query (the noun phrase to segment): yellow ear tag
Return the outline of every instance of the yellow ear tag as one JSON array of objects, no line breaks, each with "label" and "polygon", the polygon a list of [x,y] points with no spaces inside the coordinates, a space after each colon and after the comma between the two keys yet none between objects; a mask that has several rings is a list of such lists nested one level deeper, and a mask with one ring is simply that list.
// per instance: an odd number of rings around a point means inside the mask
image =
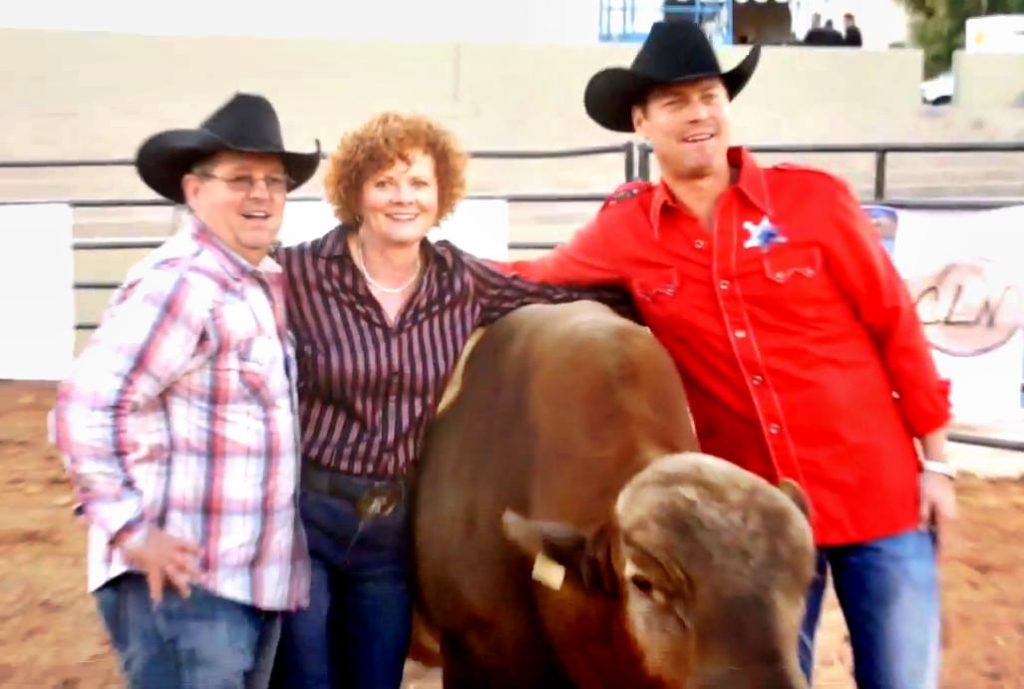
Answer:
[{"label": "yellow ear tag", "polygon": [[565,567],[556,562],[548,557],[543,553],[538,553],[535,558],[532,571],[532,578],[548,588],[556,591],[560,590],[564,582],[566,572]]}]

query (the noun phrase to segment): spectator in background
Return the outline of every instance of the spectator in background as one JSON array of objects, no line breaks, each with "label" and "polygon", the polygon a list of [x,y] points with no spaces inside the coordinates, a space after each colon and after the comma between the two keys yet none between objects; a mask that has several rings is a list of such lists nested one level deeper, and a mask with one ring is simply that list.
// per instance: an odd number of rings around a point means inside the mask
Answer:
[{"label": "spectator in background", "polygon": [[845,13],[843,18],[845,27],[844,44],[851,47],[860,47],[863,45],[861,32],[852,13]]},{"label": "spectator in background", "polygon": [[813,13],[811,21],[811,27],[805,36],[804,40],[804,44],[810,46],[836,46],[843,45],[843,36],[834,27],[832,20],[827,20],[823,27],[821,23],[821,15],[818,13]]},{"label": "spectator in background", "polygon": [[803,42],[806,45],[810,46],[825,45],[825,32],[821,25],[821,15],[818,13],[814,13],[811,18],[811,27],[805,35]]},{"label": "spectator in background", "polygon": [[824,28],[825,40],[824,45],[831,46],[840,46],[844,45],[844,36],[836,29],[835,29],[833,21],[830,19],[825,22]]}]

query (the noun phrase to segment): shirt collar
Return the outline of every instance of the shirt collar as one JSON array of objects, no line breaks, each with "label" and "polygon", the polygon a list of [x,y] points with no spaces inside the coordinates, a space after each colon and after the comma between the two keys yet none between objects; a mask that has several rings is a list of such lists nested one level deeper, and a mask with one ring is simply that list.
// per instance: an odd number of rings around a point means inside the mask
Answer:
[{"label": "shirt collar", "polygon": [[[339,258],[345,256],[352,258],[350,253],[347,239],[348,235],[352,230],[344,225],[340,225],[322,238],[319,255],[324,258]],[[436,264],[445,269],[451,269],[453,259],[449,252],[441,251],[430,241],[425,239],[422,243],[424,247],[426,256],[429,263]]]},{"label": "shirt collar", "polygon": [[665,204],[677,206],[678,204],[663,178],[656,187],[653,194],[650,210],[650,222],[655,238],[659,238],[660,220]]},{"label": "shirt collar", "polygon": [[241,281],[245,276],[257,271],[267,274],[281,273],[282,269],[278,263],[268,255],[263,258],[258,265],[254,266],[228,247],[224,242],[214,235],[200,219],[192,214],[189,229],[193,240],[211,254],[223,270],[235,281]]},{"label": "shirt collar", "polygon": [[[730,185],[730,189],[735,188],[768,217],[772,216],[770,200],[763,172],[754,159],[751,153],[742,147],[731,147],[727,153],[730,167],[736,169],[738,173],[735,183]],[[682,209],[663,178],[655,188],[650,209],[650,220],[655,236],[658,237],[661,214],[666,204]]]},{"label": "shirt collar", "polygon": [[338,258],[349,254],[346,238],[348,229],[343,225],[339,225],[322,237],[319,249],[319,255],[324,258]]},{"label": "shirt collar", "polygon": [[728,153],[730,165],[738,170],[739,175],[735,185],[747,198],[754,205],[763,213],[769,217],[773,216],[773,211],[764,172],[758,165],[752,154],[742,147],[731,147]]}]

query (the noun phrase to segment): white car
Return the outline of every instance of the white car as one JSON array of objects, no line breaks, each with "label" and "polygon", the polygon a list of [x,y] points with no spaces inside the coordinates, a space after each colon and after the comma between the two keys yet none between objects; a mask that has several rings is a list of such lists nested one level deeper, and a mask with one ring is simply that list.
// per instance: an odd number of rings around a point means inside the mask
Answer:
[{"label": "white car", "polygon": [[954,78],[952,72],[948,71],[921,83],[920,88],[922,102],[931,105],[949,105],[952,101],[954,90]]}]

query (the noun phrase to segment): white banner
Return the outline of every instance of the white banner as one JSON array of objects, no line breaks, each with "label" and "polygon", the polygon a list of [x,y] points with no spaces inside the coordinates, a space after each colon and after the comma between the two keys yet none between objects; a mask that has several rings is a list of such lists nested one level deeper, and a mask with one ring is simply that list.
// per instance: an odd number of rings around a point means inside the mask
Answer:
[{"label": "white banner", "polygon": [[951,397],[956,420],[973,424],[1022,418],[1021,382],[1024,377],[1024,336],[1021,331],[1024,311],[1024,205],[986,211],[896,210],[867,208],[886,234],[894,234],[893,259],[912,293],[939,371],[952,381]]},{"label": "white banner", "polygon": [[68,375],[73,355],[74,343],[75,304],[73,286],[74,266],[72,240],[72,208],[65,204],[0,205],[0,245],[3,249],[0,265],[0,353],[0,379],[37,380],[60,380]]},{"label": "white banner", "polygon": [[[508,260],[508,249],[510,221],[507,201],[503,199],[466,199],[459,203],[452,214],[427,236],[434,242],[445,238],[462,249],[478,257],[501,261]],[[282,243],[287,246],[318,238],[338,225],[330,205],[323,201],[289,201],[285,207],[284,219],[279,238]]]}]

